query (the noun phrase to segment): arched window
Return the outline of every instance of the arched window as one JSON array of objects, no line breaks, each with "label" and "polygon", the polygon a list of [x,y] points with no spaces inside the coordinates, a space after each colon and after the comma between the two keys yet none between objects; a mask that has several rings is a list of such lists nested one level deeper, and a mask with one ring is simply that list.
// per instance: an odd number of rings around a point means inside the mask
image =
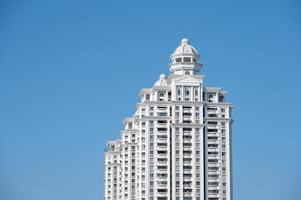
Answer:
[{"label": "arched window", "polygon": [[164,96],[165,96],[164,92],[160,92],[159,95],[159,101],[164,101]]},{"label": "arched window", "polygon": [[190,75],[190,72],[189,71],[185,71],[185,75]]},{"label": "arched window", "polygon": [[213,102],[213,95],[211,93],[208,97],[208,101],[211,102]]}]

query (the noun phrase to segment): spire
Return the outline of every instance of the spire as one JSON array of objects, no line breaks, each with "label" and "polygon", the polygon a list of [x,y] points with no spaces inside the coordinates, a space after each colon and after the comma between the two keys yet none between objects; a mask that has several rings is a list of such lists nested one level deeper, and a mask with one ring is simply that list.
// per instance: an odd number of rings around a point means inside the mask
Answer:
[{"label": "spire", "polygon": [[189,38],[185,37],[181,40],[181,44],[179,45],[171,56],[171,59],[172,63],[168,66],[170,67],[170,71],[174,74],[187,75],[193,75],[198,74],[202,65],[198,63],[200,56],[197,51],[194,47],[190,45]]}]

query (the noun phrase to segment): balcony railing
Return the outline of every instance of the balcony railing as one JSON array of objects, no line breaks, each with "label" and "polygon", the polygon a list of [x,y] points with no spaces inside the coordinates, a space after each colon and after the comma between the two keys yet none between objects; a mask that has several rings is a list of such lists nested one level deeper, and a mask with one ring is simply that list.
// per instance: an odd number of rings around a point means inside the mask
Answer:
[{"label": "balcony railing", "polygon": [[190,161],[184,161],[184,163],[183,161],[184,165],[191,165],[193,163]]},{"label": "balcony railing", "polygon": [[191,143],[192,141],[191,137],[190,139],[186,138],[184,138],[183,141],[185,143]]},{"label": "balcony railing", "polygon": [[184,108],[183,111],[185,113],[190,113],[191,112],[191,108]]}]

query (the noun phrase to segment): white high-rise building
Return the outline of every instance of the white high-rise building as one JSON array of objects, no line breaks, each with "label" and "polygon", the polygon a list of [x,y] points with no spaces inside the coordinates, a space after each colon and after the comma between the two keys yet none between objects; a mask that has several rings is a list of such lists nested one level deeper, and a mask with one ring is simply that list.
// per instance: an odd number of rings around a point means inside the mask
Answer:
[{"label": "white high-rise building", "polygon": [[232,120],[231,114],[232,104],[225,102],[227,92],[217,87],[206,87],[203,83],[204,76],[198,74],[203,65],[199,63],[200,56],[195,48],[191,46],[187,38],[184,38],[171,56],[171,62],[169,66],[171,74],[167,77],[162,74],[152,88],[142,89],[140,93],[141,102],[137,104],[135,115],[124,120],[124,129],[121,133],[120,140],[108,142],[105,154],[105,200],[112,200],[232,200],[231,134]]}]

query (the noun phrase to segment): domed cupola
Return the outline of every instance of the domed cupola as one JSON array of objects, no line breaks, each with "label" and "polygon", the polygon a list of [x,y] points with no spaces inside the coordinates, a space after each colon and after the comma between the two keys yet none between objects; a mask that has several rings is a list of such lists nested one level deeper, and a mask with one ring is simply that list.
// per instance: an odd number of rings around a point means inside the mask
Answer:
[{"label": "domed cupola", "polygon": [[170,70],[173,74],[188,75],[193,75],[198,74],[202,65],[198,63],[200,56],[197,51],[193,46],[191,46],[189,41],[187,38],[183,38],[180,45],[179,45],[171,56],[172,63],[169,65],[170,69]]}]

